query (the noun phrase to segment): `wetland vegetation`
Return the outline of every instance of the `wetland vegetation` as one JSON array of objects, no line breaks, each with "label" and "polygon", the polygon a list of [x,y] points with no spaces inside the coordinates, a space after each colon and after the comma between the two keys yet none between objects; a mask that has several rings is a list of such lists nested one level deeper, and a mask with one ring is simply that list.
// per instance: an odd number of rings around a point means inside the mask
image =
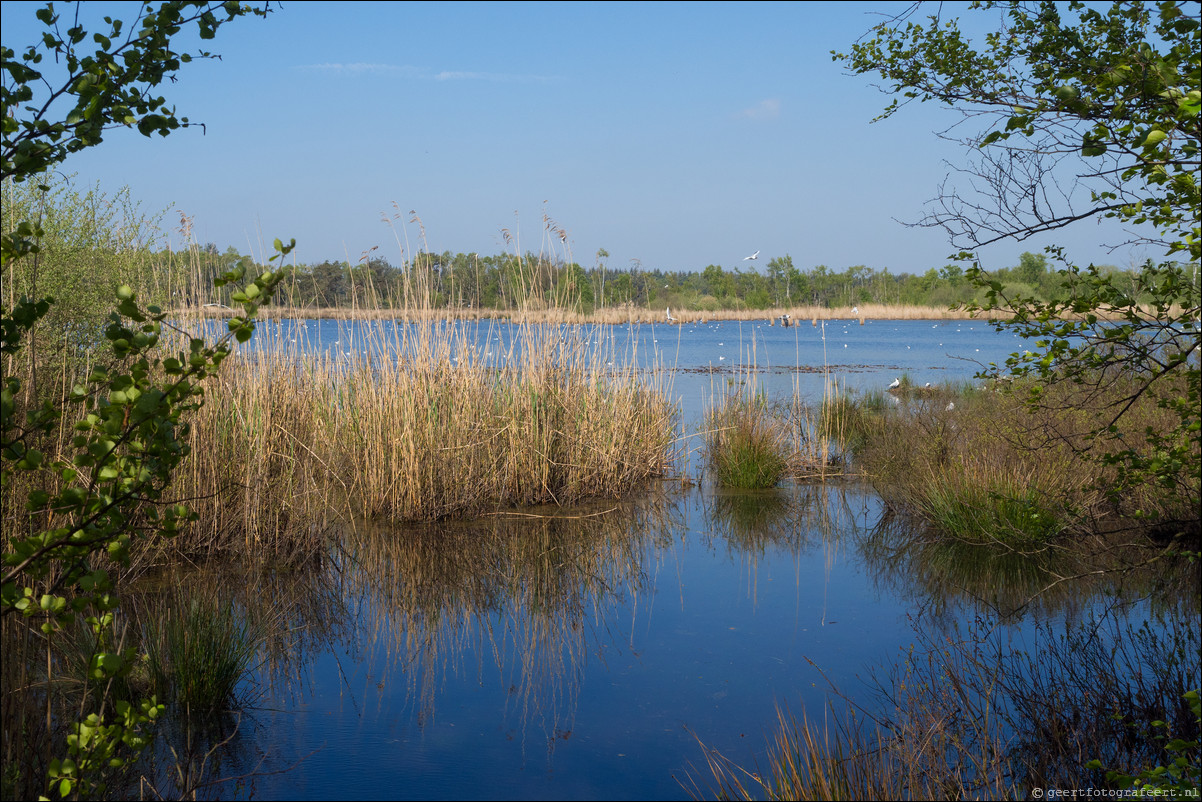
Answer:
[{"label": "wetland vegetation", "polygon": [[[788,256],[770,260],[766,273],[610,271],[601,252],[590,269],[552,251],[488,257],[421,253],[411,261],[286,267],[290,244],[257,259],[195,243],[170,251],[127,195],[75,194],[40,177],[137,109],[146,133],[170,133],[180,122],[142,94],[179,68],[163,52],[180,24],[211,33],[249,10],[224,5],[165,8],[112,66],[119,95],[90,95],[96,64],[74,60],[67,92],[88,115],[16,121],[37,62],[5,49],[3,384],[2,782],[5,798],[206,797],[300,792],[270,778],[306,771],[303,792],[377,794],[526,796],[634,776],[623,792],[687,793],[746,798],[1020,798],[1042,788],[1196,790],[1201,749],[1198,574],[1200,498],[1197,196],[1173,180],[1162,216],[1170,261],[1130,271],[1052,266],[1056,252],[992,274],[948,265],[919,278],[866,269],[797,271]],[[684,416],[681,392],[705,393],[661,357],[638,353],[638,324],[714,320],[790,321],[921,316],[927,303],[944,315],[983,317],[1035,344],[970,381],[923,384],[903,373],[888,389],[847,388],[822,360],[822,393],[768,394],[754,365],[688,365],[714,378],[701,416]],[[1197,98],[1165,88],[1175,138],[1140,132],[1137,166],[1182,164],[1173,141],[1197,144]],[[330,314],[358,318],[357,342],[255,335],[255,320],[280,303],[298,323]],[[733,754],[749,714],[766,705],[765,686],[786,693],[767,751]],[[864,652],[835,669],[840,647],[910,644],[872,671],[868,693],[850,687]],[[1198,23],[1162,2],[1160,37],[1197,43]],[[828,596],[853,612],[872,589],[890,601],[839,627],[827,614]],[[526,776],[527,743],[540,743],[557,770]],[[697,758],[693,770],[653,759],[677,751],[683,729]],[[1117,6],[1111,24],[1140,29],[1142,5]],[[870,41],[848,58],[861,71],[881,68]],[[527,785],[489,786],[508,761]],[[310,733],[327,725],[339,735],[306,752]],[[804,689],[805,664],[829,682],[819,693]],[[894,633],[897,611],[913,616],[913,633]],[[547,243],[567,240],[557,223],[544,219]],[[436,727],[456,706],[477,716]],[[357,740],[349,734],[370,718],[384,723]],[[498,758],[478,745],[517,744]],[[1182,72],[1167,55],[1157,76]],[[346,757],[341,739],[371,753]],[[1046,6],[1040,35],[1056,34]],[[1016,31],[1032,22],[1014,5]]]}]

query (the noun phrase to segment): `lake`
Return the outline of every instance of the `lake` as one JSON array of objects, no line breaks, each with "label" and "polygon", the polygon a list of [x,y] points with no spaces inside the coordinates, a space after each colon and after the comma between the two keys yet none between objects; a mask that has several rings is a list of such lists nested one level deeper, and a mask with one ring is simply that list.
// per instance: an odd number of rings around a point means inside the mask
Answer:
[{"label": "lake", "polygon": [[[327,564],[309,573],[277,577],[249,591],[282,612],[289,636],[269,649],[255,679],[261,696],[241,718],[232,753],[210,768],[211,776],[251,776],[221,788],[218,794],[273,799],[675,799],[689,797],[690,777],[707,788],[706,748],[752,769],[763,757],[781,706],[817,721],[847,706],[832,689],[874,710],[871,676],[883,677],[922,632],[951,632],[988,617],[1006,642],[1024,644],[1042,623],[1079,620],[1107,606],[1139,620],[1150,608],[1108,580],[1071,586],[1026,607],[1016,606],[1052,574],[1036,572],[1010,589],[962,575],[942,580],[923,556],[898,543],[908,539],[868,485],[849,480],[741,494],[717,489],[694,459],[682,467],[683,480],[665,483],[626,503],[516,511],[479,522],[391,528],[361,524],[348,530]],[[858,391],[882,389],[900,375],[917,384],[965,381],[990,362],[1000,363],[1023,342],[980,321],[839,321],[817,326],[730,322],[588,330],[614,357],[668,369],[684,437],[694,439],[706,404],[731,383],[752,379],[770,397],[820,398],[827,377]],[[264,322],[256,336],[257,348],[296,339],[307,347],[345,356],[368,343],[369,324],[325,320]],[[499,364],[514,357],[515,325],[485,321],[460,324],[460,346]]]}]

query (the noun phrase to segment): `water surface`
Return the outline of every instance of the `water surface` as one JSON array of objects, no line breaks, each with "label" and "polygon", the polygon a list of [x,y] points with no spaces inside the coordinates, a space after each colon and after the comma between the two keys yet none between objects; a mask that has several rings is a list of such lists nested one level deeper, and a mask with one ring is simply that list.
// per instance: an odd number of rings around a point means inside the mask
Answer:
[{"label": "water surface", "polygon": [[[569,510],[541,509],[468,524],[393,528],[359,526],[319,575],[290,577],[257,591],[287,613],[289,629],[256,676],[266,694],[240,724],[235,752],[219,766],[222,776],[258,773],[236,786],[243,796],[302,799],[667,799],[685,797],[689,775],[705,783],[705,747],[752,768],[761,759],[780,705],[821,721],[834,688],[871,707],[870,674],[896,662],[915,639],[916,620],[949,627],[982,614],[999,617],[1009,639],[1022,640],[1040,620],[1081,617],[1098,605],[1114,605],[1115,588],[1100,584],[1020,608],[998,589],[997,573],[970,571],[971,559],[953,556],[966,570],[945,582],[929,556],[912,552],[870,487],[852,482],[786,487],[757,494],[721,492],[691,463],[684,482],[657,487],[635,502]],[[819,397],[828,377],[857,390],[881,389],[901,374],[918,384],[960,381],[1021,347],[1019,340],[980,321],[849,321],[784,328],[756,322],[584,330],[584,337],[623,358],[669,370],[685,433],[696,431],[707,400],[749,376],[772,397]],[[370,345],[367,325],[326,320],[270,322],[255,336],[267,344],[293,341],[345,358]],[[516,326],[486,322],[461,325],[456,347],[501,364],[516,357]],[[1031,576],[1015,578],[1014,598],[1022,598],[1052,575],[1037,567]],[[320,601],[297,601],[311,591]],[[386,347],[371,358],[391,358]]]}]

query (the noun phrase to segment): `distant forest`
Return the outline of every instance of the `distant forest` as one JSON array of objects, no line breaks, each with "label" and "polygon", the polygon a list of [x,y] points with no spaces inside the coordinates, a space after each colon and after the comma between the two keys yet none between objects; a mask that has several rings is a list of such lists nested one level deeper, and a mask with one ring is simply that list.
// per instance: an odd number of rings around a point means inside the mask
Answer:
[{"label": "distant forest", "polygon": [[[915,275],[858,265],[836,270],[822,264],[802,270],[787,253],[730,270],[714,264],[690,272],[647,269],[636,261],[616,267],[602,248],[588,268],[561,257],[533,253],[488,255],[453,253],[419,253],[398,266],[369,252],[359,263],[325,261],[291,266],[273,301],[276,305],[312,309],[394,309],[417,305],[438,309],[510,310],[553,307],[587,315],[609,309],[675,309],[702,312],[784,309],[801,307],[842,308],[868,304],[946,309],[981,298],[983,291],[967,279],[960,264],[946,264]],[[181,213],[179,231],[190,245],[179,251],[164,246],[165,215],[144,215],[127,187],[109,195],[97,188],[80,191],[60,179],[43,194],[34,185],[4,182],[0,196],[5,227],[17,220],[36,219],[43,227],[38,258],[18,265],[6,276],[5,297],[50,293],[60,299],[54,312],[64,320],[107,319],[114,288],[123,282],[133,285],[147,301],[169,306],[232,303],[233,284],[215,288],[215,281],[237,262],[252,267],[259,261],[230,248],[199,244],[191,239],[191,220]],[[1045,254],[1023,253],[1016,265],[991,272],[1009,297],[1024,295],[1050,301],[1062,293],[1063,276]],[[1100,268],[1133,279],[1142,266]],[[1197,294],[1198,269],[1188,272]]]},{"label": "distant forest", "polygon": [[[962,267],[951,263],[918,275],[856,265],[837,272],[822,264],[807,270],[799,269],[790,254],[765,260],[763,269],[731,270],[712,264],[699,271],[666,271],[633,265],[622,269],[606,264],[607,253],[600,251],[593,267],[537,255],[419,254],[414,261],[399,267],[382,258],[369,258],[358,264],[334,262],[294,266],[276,298],[279,304],[308,308],[397,308],[421,299],[436,308],[512,310],[533,303],[588,314],[601,309],[619,307],[670,307],[693,311],[754,310],[808,306],[835,308],[866,304],[907,305],[946,308],[973,300],[982,292],[966,279]],[[1061,278],[1043,254],[1023,253],[1017,266],[994,271],[993,275],[1008,291],[1049,299],[1059,294]],[[215,276],[228,263],[243,258],[232,249],[220,255],[209,245],[207,263]],[[198,275],[197,280],[211,287],[211,276]],[[1106,266],[1107,272],[1130,272]]]}]

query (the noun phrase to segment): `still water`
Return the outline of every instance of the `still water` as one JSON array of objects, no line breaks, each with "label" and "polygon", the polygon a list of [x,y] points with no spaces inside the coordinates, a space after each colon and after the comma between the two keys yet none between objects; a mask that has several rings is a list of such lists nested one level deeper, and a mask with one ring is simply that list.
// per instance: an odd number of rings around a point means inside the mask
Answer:
[{"label": "still water", "polygon": [[[687,799],[692,777],[706,788],[705,749],[712,749],[750,769],[762,760],[780,706],[821,722],[829,705],[847,709],[831,688],[872,708],[871,683],[915,641],[915,625],[949,627],[982,614],[1001,618],[1009,639],[1021,640],[1038,620],[1084,615],[1115,588],[1095,586],[1018,611],[1007,605],[1047,580],[1038,574],[1011,590],[961,576],[944,584],[890,543],[892,527],[879,498],[866,485],[790,486],[759,494],[721,492],[690,462],[684,481],[655,488],[636,501],[568,510],[543,509],[466,524],[387,530],[356,527],[319,576],[287,577],[255,590],[284,614],[289,638],[269,652],[255,679],[261,696],[240,721],[234,752],[212,774],[249,777],[217,793],[267,799]],[[684,436],[696,431],[706,403],[728,383],[751,376],[768,395],[819,397],[828,375],[851,389],[882,389],[898,375],[918,384],[958,381],[1022,348],[1022,341],[977,321],[840,321],[786,328],[757,323],[638,327],[586,333],[622,358],[669,369]],[[332,321],[283,321],[265,325],[255,337],[261,343],[300,341],[334,355],[352,353],[370,340],[362,326]],[[503,323],[463,325],[461,346],[498,363],[514,358],[514,328]]]}]

